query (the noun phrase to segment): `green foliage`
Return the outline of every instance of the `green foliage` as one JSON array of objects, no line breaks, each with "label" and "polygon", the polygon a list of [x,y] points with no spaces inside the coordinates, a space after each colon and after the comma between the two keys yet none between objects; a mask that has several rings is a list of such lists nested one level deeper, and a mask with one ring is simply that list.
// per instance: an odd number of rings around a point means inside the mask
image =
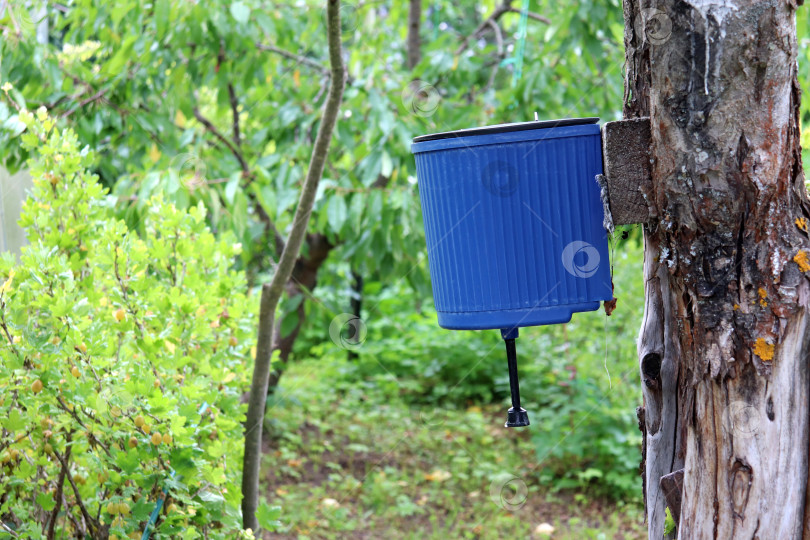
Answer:
[{"label": "green foliage", "polygon": [[[53,105],[85,142],[98,149],[93,167],[121,199],[117,210],[132,227],[139,227],[152,195],[162,194],[181,209],[204,201],[212,227],[233,232],[245,247],[241,257],[251,276],[267,272],[274,254],[265,215],[283,235],[290,225],[299,183],[309,158],[327,80],[319,66],[326,66],[323,2],[310,0],[292,6],[268,5],[257,1],[155,2],[83,0],[49,8],[50,43],[36,44],[33,25],[18,39],[0,43],[0,80],[14,82],[34,110],[41,104]],[[529,21],[523,78],[512,88],[512,65],[498,66],[513,54],[519,14],[502,15],[503,53],[490,30],[457,55],[456,50],[500,1],[488,0],[475,4],[442,0],[423,3],[422,62],[411,71],[404,66],[408,2],[362,2],[342,9],[344,41],[349,75],[341,115],[314,213],[312,232],[327,235],[337,252],[321,273],[325,280],[339,280],[339,261],[349,262],[369,279],[397,275],[422,298],[430,294],[425,265],[417,256],[425,249],[409,141],[424,133],[532,118],[535,111],[545,118],[582,115],[612,118],[621,110],[622,20],[619,0],[566,3],[533,1],[532,9],[550,17],[551,25]],[[0,138],[0,154],[12,169],[23,160],[26,152]],[[256,45],[270,45],[306,58],[308,63],[296,62]],[[416,79],[425,92],[415,93],[411,84]],[[206,117],[220,137],[197,118]],[[0,109],[0,123],[13,114]]]},{"label": "green foliage", "polygon": [[8,253],[0,260],[0,388],[0,468],[0,514],[5,525],[25,538],[40,538],[49,519],[62,536],[139,537],[164,487],[170,496],[160,516],[154,538],[235,538],[240,532],[239,493],[243,408],[239,400],[247,385],[245,365],[255,322],[255,304],[245,296],[245,276],[230,269],[240,247],[228,233],[217,240],[205,226],[206,211],[202,204],[185,211],[154,197],[143,214],[142,237],[115,218],[104,187],[86,170],[95,160],[88,147],[80,148],[75,132],[56,128],[44,108],[33,114],[23,109],[17,117],[35,186],[20,218],[32,244],[24,249],[19,263]]},{"label": "green foliage", "polygon": [[[530,413],[531,433],[543,483],[560,490],[574,489],[624,500],[639,500],[642,483],[638,472],[641,439],[634,410],[640,403],[635,342],[643,311],[643,285],[639,275],[642,264],[642,249],[637,227],[630,230],[626,241],[618,231],[613,242],[619,243],[613,255],[615,292],[619,304],[609,319],[602,311],[575,314],[569,324],[523,329],[517,343],[522,399]],[[452,409],[481,403],[508,402],[509,390],[504,346],[498,331],[449,331],[439,328],[432,308],[421,308],[402,289],[367,287],[368,315],[365,319],[367,334],[364,343],[352,351],[356,358],[346,363],[347,350],[332,341],[322,342],[334,313],[321,309],[308,314],[313,324],[302,341],[311,345],[307,353],[335,367],[334,384],[356,385],[368,391],[384,392],[413,406],[433,405]],[[321,298],[328,305],[334,305],[343,294],[341,290],[323,291]]]},{"label": "green foliage", "polygon": [[642,266],[642,248],[639,240],[632,237],[618,247],[612,257],[614,293],[618,300],[617,308],[608,319],[602,309],[596,312],[575,314],[571,322],[563,326],[545,327],[538,332],[527,330],[525,334],[541,334],[536,342],[535,361],[521,364],[521,389],[529,403],[525,407],[532,412],[532,434],[543,469],[543,477],[558,489],[572,488],[588,490],[625,500],[638,498],[641,492],[639,469],[641,435],[638,430],[635,409],[640,403],[636,349],[636,339],[643,311],[643,284],[638,275]]},{"label": "green foliage", "polygon": [[[367,298],[374,308],[374,312],[367,320],[367,336],[361,347],[355,350],[356,360],[342,367],[342,377],[346,380],[366,381],[370,385],[386,388],[392,393],[400,394],[411,403],[453,404],[458,405],[490,402],[505,395],[496,389],[496,379],[505,363],[502,352],[502,343],[497,332],[448,331],[438,327],[434,308],[426,306],[419,312],[404,286],[382,289],[375,284],[366,288]],[[315,314],[310,330],[304,338],[304,343],[315,343],[307,353],[313,356],[323,358],[325,362],[341,362],[348,352],[331,341],[319,342],[324,329],[329,327],[331,313]]]},{"label": "green foliage", "polygon": [[[252,303],[244,304],[242,279],[223,272],[233,255],[256,281],[270,270],[275,255],[264,214],[283,235],[289,227],[324,97],[326,55],[322,1],[267,5],[256,0],[195,2],[78,0],[49,6],[50,42],[37,44],[31,21],[0,43],[0,80],[14,83],[8,94],[31,110],[46,104],[95,151],[73,159],[98,175],[114,196],[103,197],[101,187],[85,173],[60,179],[52,195],[41,178],[26,217],[34,242],[20,266],[6,260],[0,278],[17,271],[3,304],[12,336],[20,336],[19,351],[31,357],[29,366],[4,348],[3,380],[24,391],[41,375],[43,412],[57,422],[55,450],[63,449],[71,420],[55,399],[59,381],[78,407],[98,416],[97,434],[115,457],[137,455],[146,475],[128,487],[118,481],[85,490],[91,505],[102,505],[102,495],[129,497],[137,487],[152,505],[166,473],[145,441],[127,452],[129,424],[110,424],[101,408],[111,398],[125,418],[146,409],[164,426],[179,414],[187,419],[173,444],[203,451],[214,443],[222,458],[192,456],[207,474],[225,459],[226,508],[235,509],[240,411],[234,396],[244,387],[242,363],[246,359]],[[437,327],[432,310],[410,139],[418,134],[533,118],[598,115],[606,120],[616,118],[622,106],[622,17],[620,1],[531,2],[532,10],[551,18],[550,26],[529,20],[523,77],[512,87],[512,66],[500,65],[515,49],[518,14],[503,15],[503,55],[492,31],[486,31],[460,54],[454,52],[501,0],[473,3],[437,0],[423,3],[422,60],[412,71],[404,68],[408,2],[361,2],[343,10],[344,42],[349,77],[341,116],[312,221],[312,233],[325,235],[335,247],[320,273],[297,354],[321,358],[314,388],[338,386],[352,398],[334,402],[335,416],[322,418],[324,431],[336,417],[350,430],[347,417],[368,393],[370,410],[392,401],[412,407],[465,407],[473,403],[505,401],[508,389],[502,342],[496,332],[448,332]],[[633,241],[619,250],[615,275],[619,306],[605,327],[604,313],[577,314],[568,325],[524,330],[518,343],[522,388],[535,435],[526,461],[542,463],[537,476],[550,486],[638,500],[638,435],[632,411],[639,402],[634,341],[642,311],[641,250]],[[348,310],[352,269],[365,277],[364,316],[370,332],[355,361],[345,362],[347,351],[330,341],[328,329],[335,315]],[[33,150],[11,140],[26,127],[13,107],[0,102],[0,154],[9,168],[20,166]],[[364,495],[365,508],[390,509],[398,516],[422,515],[390,477]],[[196,504],[202,521],[212,503],[188,499],[202,473],[186,471],[172,488],[179,510]],[[81,473],[121,466],[97,446],[73,457]],[[800,82],[808,81],[808,11],[799,9]],[[284,302],[281,330],[285,335],[295,327],[300,296]],[[215,404],[218,439],[209,443],[211,417],[199,418],[195,409],[205,399]],[[27,460],[42,460],[49,490],[59,469],[55,463],[30,449]],[[58,278],[57,304],[33,295]],[[300,63],[256,46],[261,42],[308,59]],[[300,411],[284,412],[280,404],[272,421],[291,431],[285,416],[300,418]],[[211,329],[221,298],[225,298],[230,319]],[[108,389],[99,393],[86,371],[91,364]],[[163,375],[160,391],[150,387],[151,362]],[[279,519],[276,507],[264,505],[262,519],[270,525]],[[120,263],[134,315],[113,270]],[[425,93],[414,106],[410,83],[417,78]],[[171,284],[179,267],[186,271],[182,289]],[[115,325],[110,315],[122,306],[127,319]],[[31,503],[31,483],[14,487]],[[604,370],[606,336],[613,385]],[[221,391],[214,391],[227,372],[237,374]],[[221,238],[217,243],[204,232],[204,219]],[[14,401],[30,406],[30,393],[20,391]],[[120,362],[112,363],[118,336],[122,338]],[[39,427],[25,441],[43,445]],[[76,339],[86,342],[88,353],[75,354]],[[75,313],[94,319],[63,323]],[[9,9],[0,26],[13,28]],[[503,422],[499,417],[480,420],[490,426]],[[225,346],[231,331],[239,345]],[[803,131],[803,142],[810,148],[810,130]],[[60,345],[46,343],[58,331]],[[76,365],[80,379],[66,375]],[[810,121],[807,99],[802,120]],[[441,501],[451,507],[452,491]],[[296,520],[308,519],[305,506]]]},{"label": "green foliage", "polygon": [[[152,195],[161,194],[181,209],[205,202],[213,228],[232,231],[245,247],[241,261],[254,272],[267,272],[274,253],[267,249],[271,222],[283,234],[291,224],[300,181],[307,166],[327,81],[320,70],[293,62],[256,46],[263,42],[298,52],[325,67],[324,13],[321,1],[293,8],[271,7],[256,1],[174,2],[163,0],[148,4],[129,0],[112,5],[98,0],[88,0],[48,11],[54,37],[49,45],[37,44],[32,36],[15,43],[1,43],[0,79],[11,81],[28,100],[28,109],[52,103],[83,140],[98,150],[93,167],[124,203],[116,208],[133,228],[139,227]],[[409,80],[404,73],[370,84],[389,69],[401,52],[392,47],[389,59],[379,60],[380,49],[401,44],[394,27],[405,23],[406,12],[397,9],[390,17],[381,17],[378,5],[344,12],[351,79],[342,116],[315,209],[312,230],[343,246],[342,258],[363,263],[369,272],[392,269],[421,250],[421,219],[408,177],[414,172],[407,142],[415,133],[396,118],[403,112],[400,94]],[[26,154],[15,145],[3,145],[4,163],[14,168]],[[374,49],[365,49],[360,32],[374,33]],[[7,120],[11,112],[0,110],[0,122]]]},{"label": "green foliage", "polygon": [[670,510],[669,507],[666,507],[665,514],[664,535],[671,535],[675,533],[677,528],[677,523],[675,522]]}]

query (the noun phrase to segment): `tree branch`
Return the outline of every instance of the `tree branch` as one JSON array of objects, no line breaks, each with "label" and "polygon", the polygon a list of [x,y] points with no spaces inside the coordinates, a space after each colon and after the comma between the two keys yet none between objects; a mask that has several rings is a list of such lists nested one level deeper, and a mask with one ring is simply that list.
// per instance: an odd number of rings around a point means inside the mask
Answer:
[{"label": "tree branch", "polygon": [[264,44],[257,41],[256,47],[260,50],[272,52],[288,59],[307,66],[318,71],[325,76],[329,76],[331,71],[317,61],[311,59],[282,49],[270,44]]},{"label": "tree branch", "polygon": [[[467,49],[470,40],[479,37],[492,22],[496,22],[500,17],[506,13],[522,13],[522,10],[515,8],[511,5],[514,0],[503,0],[501,4],[496,7],[487,19],[486,19],[477,27],[473,33],[465,37],[455,54],[459,55]],[[533,19],[548,24],[552,23],[549,19],[543,16],[529,11],[526,16]]]},{"label": "tree branch", "polygon": [[499,70],[501,61],[503,60],[505,53],[503,38],[501,29],[497,21],[491,20],[490,19],[489,24],[495,34],[498,54],[498,61],[494,63],[489,79],[485,88],[484,87],[484,92],[488,91],[494,84],[496,76]]},{"label": "tree branch", "polygon": [[498,54],[499,58],[504,56],[504,45],[502,33],[499,24],[494,20],[490,20],[488,24],[492,29],[495,35]]},{"label": "tree branch", "polygon": [[95,93],[91,96],[81,101],[73,108],[65,112],[62,116],[62,118],[67,118],[79,109],[90,103],[98,100],[102,98],[106,93],[107,89],[102,88]]},{"label": "tree branch", "polygon": [[409,13],[409,19],[407,39],[407,68],[412,69],[418,64],[421,58],[420,28],[421,24],[421,0],[410,0]]},{"label": "tree branch", "polygon": [[[238,100],[230,82],[228,86],[231,109],[233,117],[233,131],[236,145],[229,140],[215,127],[211,121],[204,117],[196,106],[193,110],[194,116],[203,126],[228,148],[238,161],[244,177],[248,179],[248,186],[252,178],[252,174],[240,148],[241,142],[239,123]],[[253,193],[248,188],[247,192],[248,196],[254,204],[258,217],[272,235],[276,253],[282,253],[285,241],[267,213],[263,208]]]},{"label": "tree branch", "polygon": [[[14,538],[20,538],[19,534],[17,533],[12,529],[7,526],[4,522],[0,520],[0,529],[9,534]],[[17,518],[13,516],[15,520],[17,519]]]},{"label": "tree branch", "polygon": [[241,151],[229,140],[214,126],[212,122],[202,115],[197,107],[195,105],[193,112],[195,117],[206,129],[225,145],[236,158],[245,176],[250,176],[250,170]]},{"label": "tree branch", "polygon": [[339,0],[327,0],[327,29],[331,72],[330,87],[306,177],[303,184],[291,231],[271,282],[263,286],[260,304],[260,314],[256,356],[254,366],[246,424],[242,487],[243,527],[258,530],[256,514],[259,501],[259,485],[262,433],[272,353],[275,312],[285,286],[291,275],[303,242],[320,180],[322,176],[341,103],[345,84],[341,45]]},{"label": "tree branch", "polygon": [[461,44],[454,54],[458,55],[461,54],[467,47],[470,40],[478,37],[489,25],[491,21],[496,21],[505,13],[509,11],[510,5],[513,0],[503,0],[502,4],[498,5],[488,17],[475,29],[473,33],[465,37]]},{"label": "tree branch", "polygon": [[239,119],[239,113],[238,109],[239,103],[232,83],[228,82],[228,87],[229,99],[232,113],[233,135],[235,145],[237,148],[241,148],[241,141]]},{"label": "tree branch", "polygon": [[[72,488],[78,506],[88,525],[97,530],[99,529],[99,523],[89,513],[82,499],[78,488],[70,473],[67,462],[54,448],[53,454],[60,463],[65,471],[65,474]],[[68,448],[70,444],[70,437],[68,437]]]},{"label": "tree branch", "polygon": [[[545,24],[551,24],[551,20],[548,18],[539,14],[530,11],[526,13],[529,18]],[[509,7],[508,11],[512,13],[522,13],[522,10],[514,7]]]},{"label": "tree branch", "polygon": [[67,464],[69,463],[72,446],[68,446],[65,452],[65,464],[62,465],[57,482],[57,485],[54,497],[56,502],[56,505],[53,510],[48,523],[46,536],[47,540],[53,540],[55,536],[55,527],[58,515],[61,509],[64,483],[67,472]]}]

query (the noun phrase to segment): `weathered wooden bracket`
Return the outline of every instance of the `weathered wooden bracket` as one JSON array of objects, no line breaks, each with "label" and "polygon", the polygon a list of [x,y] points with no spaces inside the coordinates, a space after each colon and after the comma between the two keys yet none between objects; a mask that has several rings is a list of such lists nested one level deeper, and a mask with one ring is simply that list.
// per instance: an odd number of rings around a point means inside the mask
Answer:
[{"label": "weathered wooden bracket", "polygon": [[650,143],[650,117],[644,117],[605,123],[602,128],[602,143],[604,175],[598,178],[602,191],[602,198],[605,208],[606,224],[619,225],[647,223],[654,215],[647,202],[647,198],[651,192],[651,166],[649,153]]},{"label": "weathered wooden bracket", "polygon": [[661,488],[668,507],[675,523],[678,523],[680,518],[682,498],[683,489],[684,469],[679,469],[660,478],[659,484]]}]

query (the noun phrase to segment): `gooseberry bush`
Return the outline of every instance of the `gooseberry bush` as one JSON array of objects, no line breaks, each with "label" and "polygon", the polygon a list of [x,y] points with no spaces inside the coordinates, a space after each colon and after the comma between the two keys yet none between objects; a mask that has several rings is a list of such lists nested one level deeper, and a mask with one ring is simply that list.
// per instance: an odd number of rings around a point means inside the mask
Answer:
[{"label": "gooseberry bush", "polygon": [[156,197],[149,202],[140,236],[113,215],[113,202],[88,167],[93,161],[90,149],[81,147],[74,132],[59,129],[43,108],[33,114],[22,109],[8,127],[16,131],[31,156],[28,166],[35,184],[20,219],[30,242],[18,260],[6,253],[0,260],[0,538],[141,538],[145,528],[150,528],[151,538],[235,538],[251,534],[240,529],[240,488],[244,410],[239,400],[246,389],[255,307],[246,294],[246,278],[231,267],[240,247],[228,233],[216,239],[206,226],[203,205],[182,211]]}]

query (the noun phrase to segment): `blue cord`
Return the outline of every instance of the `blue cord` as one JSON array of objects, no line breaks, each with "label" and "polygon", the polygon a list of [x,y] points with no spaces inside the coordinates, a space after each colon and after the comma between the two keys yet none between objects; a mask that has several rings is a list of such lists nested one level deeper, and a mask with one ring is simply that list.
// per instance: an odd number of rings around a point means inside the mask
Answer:
[{"label": "blue cord", "polygon": [[523,0],[519,23],[519,29],[517,38],[518,42],[514,59],[515,68],[513,73],[512,86],[514,88],[522,76],[522,72],[526,39],[527,37],[527,27],[528,13],[530,5],[530,0]]},{"label": "blue cord", "polygon": [[[145,527],[141,540],[149,540],[152,528],[156,523],[163,505],[168,495],[168,488],[164,487],[162,496],[157,500],[156,505]],[[208,402],[204,402],[198,411],[199,416],[203,414],[208,410]],[[176,471],[172,470],[169,478],[174,478],[176,474]],[[197,427],[195,424],[193,427]]]}]

